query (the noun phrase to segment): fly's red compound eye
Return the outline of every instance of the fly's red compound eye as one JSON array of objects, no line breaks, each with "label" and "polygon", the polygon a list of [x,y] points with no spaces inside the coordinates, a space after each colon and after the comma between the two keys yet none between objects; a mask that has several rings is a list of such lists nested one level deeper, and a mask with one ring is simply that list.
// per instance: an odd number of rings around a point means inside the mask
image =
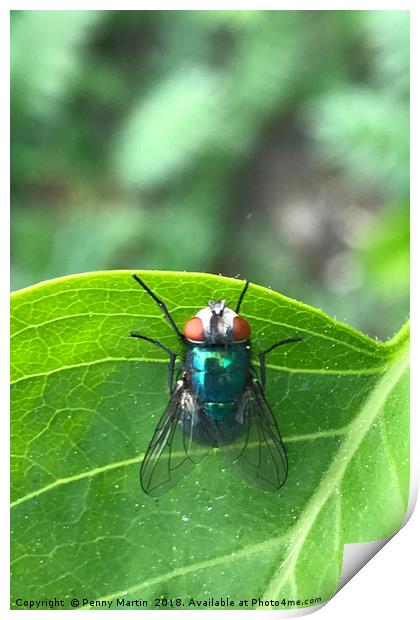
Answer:
[{"label": "fly's red compound eye", "polygon": [[198,317],[193,317],[192,319],[188,320],[184,326],[184,333],[185,337],[189,340],[196,341],[204,341],[204,330],[202,320]]},{"label": "fly's red compound eye", "polygon": [[236,316],[233,320],[233,339],[236,341],[249,340],[251,333],[251,329],[249,324],[247,320],[240,316]]}]

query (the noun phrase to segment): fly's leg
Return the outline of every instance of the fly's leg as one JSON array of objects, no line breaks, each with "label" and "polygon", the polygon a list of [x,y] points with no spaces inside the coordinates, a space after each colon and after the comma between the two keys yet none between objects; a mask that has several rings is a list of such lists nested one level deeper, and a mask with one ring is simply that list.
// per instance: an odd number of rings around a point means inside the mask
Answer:
[{"label": "fly's leg", "polygon": [[237,315],[238,313],[239,315],[240,308],[245,295],[248,289],[250,282],[247,280],[246,279],[244,287],[241,293],[237,303],[235,311]]},{"label": "fly's leg", "polygon": [[263,392],[265,391],[266,377],[266,369],[265,354],[261,353],[257,355],[259,360],[260,366],[260,379],[261,387]]},{"label": "fly's leg", "polygon": [[174,381],[175,361],[178,354],[175,353],[163,344],[157,340],[147,336],[141,335],[136,332],[131,332],[130,335],[131,337],[140,339],[151,343],[157,346],[166,352],[169,356],[168,381],[169,393],[172,394],[174,387]]},{"label": "fly's leg", "polygon": [[278,347],[287,344],[301,341],[304,339],[301,337],[291,337],[293,338],[288,338],[281,341],[273,345],[263,352],[258,355],[260,366],[260,373],[261,385],[263,392],[265,391],[266,379],[266,363],[265,359],[268,354]]},{"label": "fly's leg", "polygon": [[183,342],[185,341],[185,337],[180,331],[174,320],[170,314],[165,303],[146,285],[140,277],[135,274],[131,275],[141,287],[148,293],[161,309],[166,319],[179,339]]}]

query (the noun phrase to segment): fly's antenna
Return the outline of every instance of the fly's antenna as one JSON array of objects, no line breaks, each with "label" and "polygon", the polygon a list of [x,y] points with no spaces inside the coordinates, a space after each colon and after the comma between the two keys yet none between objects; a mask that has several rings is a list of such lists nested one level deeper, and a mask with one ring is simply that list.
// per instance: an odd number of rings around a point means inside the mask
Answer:
[{"label": "fly's antenna", "polygon": [[247,280],[246,279],[244,287],[241,293],[237,303],[235,311],[237,315],[238,313],[239,315],[241,305],[245,295],[248,289],[250,282]]},{"label": "fly's antenna", "polygon": [[133,273],[132,277],[149,295],[155,301],[162,311],[166,319],[180,340],[184,341],[185,337],[183,335],[180,331],[174,320],[170,314],[168,309],[166,305],[143,281],[140,277]]}]

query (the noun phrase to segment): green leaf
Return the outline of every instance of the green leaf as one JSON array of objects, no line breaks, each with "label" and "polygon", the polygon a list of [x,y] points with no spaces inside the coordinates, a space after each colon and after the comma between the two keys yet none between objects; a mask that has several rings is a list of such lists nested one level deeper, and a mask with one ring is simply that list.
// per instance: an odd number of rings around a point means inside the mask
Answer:
[{"label": "green leaf", "polygon": [[[133,328],[179,350],[177,340],[151,298],[132,279],[127,271],[69,276],[14,293],[12,300],[12,456],[12,599],[50,597],[64,598],[66,609],[74,596],[91,600],[146,599],[153,609],[155,597],[181,597],[188,610],[189,598],[230,597],[238,608],[240,599],[301,599],[306,606],[314,596],[326,600],[334,594],[341,574],[343,543],[377,540],[396,532],[405,517],[408,489],[408,326],[388,343],[377,342],[314,309],[259,286],[251,285],[241,310],[251,323],[256,351],[288,336],[303,335],[304,341],[275,350],[269,358],[267,398],[278,421],[288,450],[289,478],[279,493],[263,492],[247,484],[215,449],[182,483],[157,500],[144,495],[138,484],[139,466],[166,401],[167,361],[160,349],[127,337]],[[221,296],[234,305],[243,284],[237,280],[202,274],[143,272],[144,279],[165,301],[179,325],[213,298]]]},{"label": "green leaf", "polygon": [[376,184],[387,189],[386,196],[407,196],[409,186],[409,109],[406,101],[401,101],[378,90],[364,87],[353,87],[326,94],[313,104],[310,115],[312,120],[312,133],[325,159],[333,165],[340,166],[351,181],[363,179],[369,184]]},{"label": "green leaf", "polygon": [[394,205],[381,213],[367,229],[362,237],[358,254],[372,287],[385,298],[394,299],[399,297],[408,296],[410,269],[410,227],[409,204]]},{"label": "green leaf", "polygon": [[53,114],[62,98],[69,92],[83,61],[84,52],[93,28],[102,20],[102,11],[36,11],[21,11],[11,28],[11,50],[12,94],[18,97],[26,110],[36,117],[47,118]]},{"label": "green leaf", "polygon": [[134,108],[130,116],[123,125],[117,138],[114,159],[116,173],[123,182],[136,186],[149,186],[166,180],[183,170],[200,151],[219,123],[220,85],[217,76],[211,72],[197,67],[185,67],[180,71],[161,81],[155,89]]},{"label": "green leaf", "polygon": [[397,95],[409,98],[410,86],[410,11],[368,11],[366,15],[366,21],[365,25],[367,37],[374,54],[372,59],[377,73],[376,79],[388,92],[392,89]]}]

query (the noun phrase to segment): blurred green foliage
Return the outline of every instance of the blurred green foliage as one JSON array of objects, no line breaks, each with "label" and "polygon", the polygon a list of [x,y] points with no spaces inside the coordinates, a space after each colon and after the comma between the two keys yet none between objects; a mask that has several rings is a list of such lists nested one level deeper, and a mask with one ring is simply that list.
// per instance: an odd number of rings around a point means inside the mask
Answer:
[{"label": "blurred green foliage", "polygon": [[127,268],[202,271],[244,276],[310,303],[376,336],[387,337],[399,327],[408,311],[409,195],[409,13],[400,11],[13,11],[11,22],[12,118],[12,285],[14,289],[56,276],[100,269]]}]

